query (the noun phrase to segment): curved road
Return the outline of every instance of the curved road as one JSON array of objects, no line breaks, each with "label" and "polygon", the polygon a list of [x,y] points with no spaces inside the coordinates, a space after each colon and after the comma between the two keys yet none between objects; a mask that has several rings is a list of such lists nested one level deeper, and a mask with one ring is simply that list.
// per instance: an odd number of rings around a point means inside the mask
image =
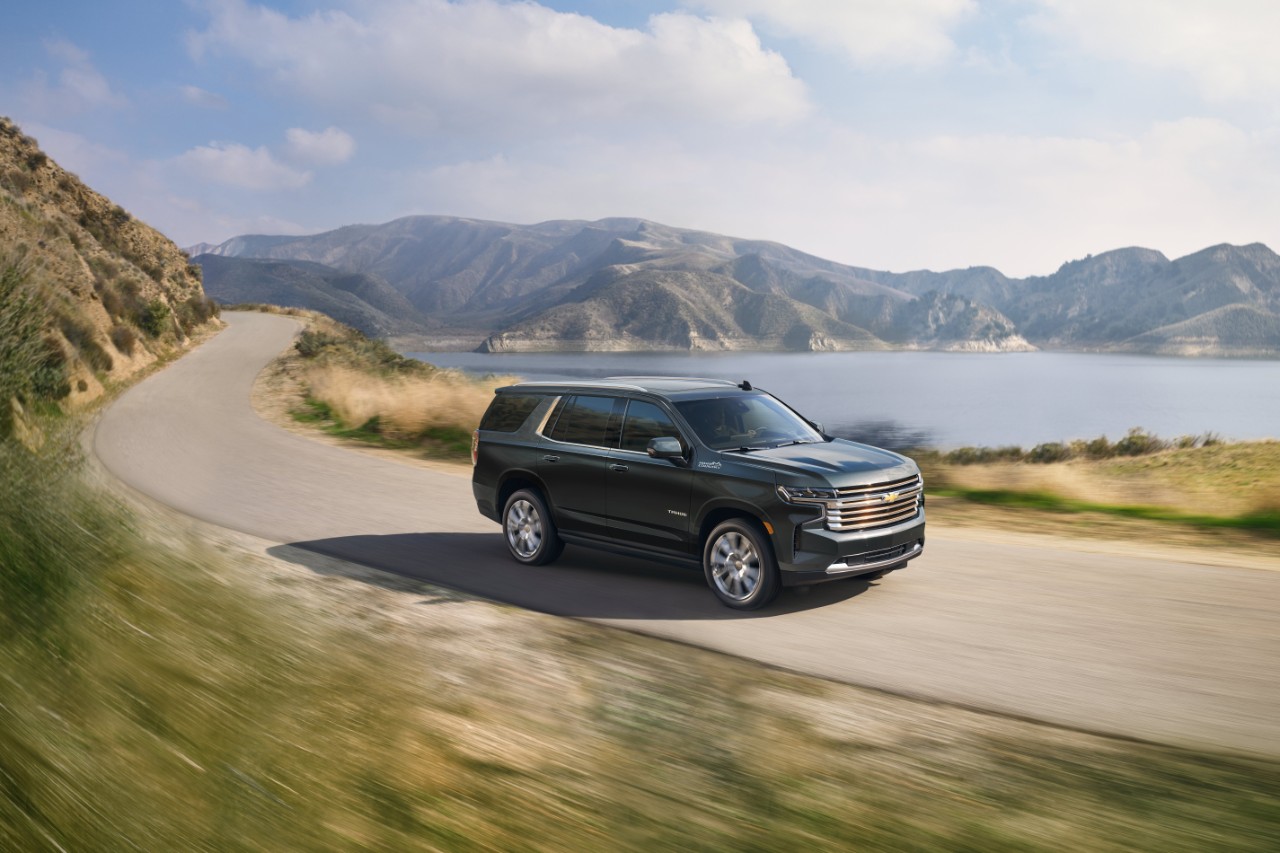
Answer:
[{"label": "curved road", "polygon": [[696,573],[570,547],[557,564],[533,569],[508,559],[496,525],[477,515],[467,479],[383,460],[299,437],[259,419],[249,405],[249,390],[261,368],[289,344],[298,324],[276,314],[226,314],[230,327],[170,367],[125,392],[100,418],[94,438],[95,452],[109,470],[131,486],[188,515],[291,547],[269,550],[299,563],[307,550],[551,613],[587,619],[722,651],[800,672],[899,693],[1142,739],[1278,757],[1280,745],[1280,572],[951,539],[932,529],[925,556],[879,582],[848,581],[815,587],[807,594],[788,592],[762,613],[741,615],[719,605]]}]

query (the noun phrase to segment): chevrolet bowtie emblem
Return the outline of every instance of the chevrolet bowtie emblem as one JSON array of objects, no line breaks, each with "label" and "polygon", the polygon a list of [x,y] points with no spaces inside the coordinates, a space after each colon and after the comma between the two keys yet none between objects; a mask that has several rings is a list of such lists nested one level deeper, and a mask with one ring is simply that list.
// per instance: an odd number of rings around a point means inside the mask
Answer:
[{"label": "chevrolet bowtie emblem", "polygon": [[882,495],[882,500],[886,503],[890,503],[894,502],[899,498],[900,494],[899,492],[895,492]]}]

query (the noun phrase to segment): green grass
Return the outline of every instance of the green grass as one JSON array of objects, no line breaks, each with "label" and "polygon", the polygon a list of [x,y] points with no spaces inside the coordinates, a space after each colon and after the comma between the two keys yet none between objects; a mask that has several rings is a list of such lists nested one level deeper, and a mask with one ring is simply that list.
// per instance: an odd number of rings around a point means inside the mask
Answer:
[{"label": "green grass", "polygon": [[[271,573],[195,542],[164,547],[151,543],[130,511],[86,486],[79,474],[74,431],[52,432],[41,455],[1,442],[0,535],[0,849],[725,850],[1274,850],[1280,825],[1280,764],[1116,741],[905,700],[776,672],[708,652],[481,602],[401,578],[370,585],[328,573]],[[387,586],[401,591],[398,607],[386,613]]]},{"label": "green grass", "polygon": [[1231,516],[1218,516],[1188,513],[1164,507],[1114,505],[1078,500],[1046,492],[978,489],[949,487],[928,490],[933,495],[959,498],[976,503],[1003,507],[1020,508],[1065,514],[1095,513],[1118,517],[1170,523],[1205,529],[1232,529],[1249,531],[1280,537],[1280,510],[1263,510]]}]

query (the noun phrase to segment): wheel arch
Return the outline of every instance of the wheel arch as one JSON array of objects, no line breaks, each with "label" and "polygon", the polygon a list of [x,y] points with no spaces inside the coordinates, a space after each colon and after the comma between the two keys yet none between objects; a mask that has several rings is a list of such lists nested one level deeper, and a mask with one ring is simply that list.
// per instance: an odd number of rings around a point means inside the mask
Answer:
[{"label": "wheel arch", "polygon": [[722,503],[708,508],[703,514],[699,522],[697,544],[700,553],[706,547],[707,539],[716,526],[727,520],[740,518],[754,524],[760,531],[771,549],[775,550],[773,540],[758,509],[739,503]]},{"label": "wheel arch", "polygon": [[506,473],[499,483],[496,494],[496,510],[500,517],[511,495],[523,488],[530,488],[536,490],[553,513],[555,509],[543,482],[534,473],[526,470],[517,469]]}]

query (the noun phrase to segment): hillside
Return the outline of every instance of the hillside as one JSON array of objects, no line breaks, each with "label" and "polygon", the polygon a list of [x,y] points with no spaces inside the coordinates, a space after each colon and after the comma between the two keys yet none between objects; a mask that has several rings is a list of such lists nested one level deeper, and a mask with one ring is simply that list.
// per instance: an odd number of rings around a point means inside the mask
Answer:
[{"label": "hillside", "polygon": [[767,241],[744,240],[633,219],[606,219],[593,222],[555,221],[529,226],[419,215],[376,226],[351,226],[308,237],[244,236],[205,249],[200,262],[211,256],[303,261],[378,277],[400,292],[419,312],[439,323],[438,336],[453,330],[482,330],[471,342],[489,350],[747,349],[752,350],[794,349],[803,350],[884,348],[889,345],[996,351],[1031,349],[999,312],[975,305],[982,319],[955,307],[939,311],[911,307],[918,297],[858,270]]},{"label": "hillside", "polygon": [[[192,333],[211,320],[216,307],[204,295],[199,268],[172,242],[60,167],[10,120],[0,118],[0,264],[12,289],[4,293],[11,309],[24,300],[33,307],[39,328],[40,367],[30,385],[5,389],[25,400],[46,399],[75,406],[101,395],[105,383],[120,379],[154,362],[161,354],[186,345]],[[7,414],[12,403],[0,400]]]},{"label": "hillside", "polygon": [[596,351],[659,350],[701,351],[714,350],[797,350],[816,351],[885,348],[884,343],[865,330],[837,320],[817,309],[776,294],[756,292],[728,276],[685,270],[644,269],[636,272],[603,273],[581,287],[562,303],[487,338],[481,349],[493,352],[565,350]]},{"label": "hillside", "polygon": [[992,267],[894,273],[837,264],[772,242],[740,239],[637,220],[553,221],[529,226],[419,215],[380,225],[353,226],[306,237],[244,236],[204,249],[216,256],[305,261],[383,280],[437,325],[436,336],[448,330],[480,330],[470,341],[488,350],[709,349],[855,349],[881,347],[998,352],[1041,348],[1222,355],[1280,354],[1280,258],[1263,244],[1215,246],[1174,261],[1151,249],[1124,248],[1065,263],[1052,275],[1013,280]]},{"label": "hillside", "polygon": [[402,294],[376,275],[341,271],[322,264],[305,261],[280,261],[206,255],[194,257],[193,262],[203,268],[205,292],[222,304],[254,302],[317,310],[372,337],[380,337],[429,332],[435,324],[420,313]]}]

